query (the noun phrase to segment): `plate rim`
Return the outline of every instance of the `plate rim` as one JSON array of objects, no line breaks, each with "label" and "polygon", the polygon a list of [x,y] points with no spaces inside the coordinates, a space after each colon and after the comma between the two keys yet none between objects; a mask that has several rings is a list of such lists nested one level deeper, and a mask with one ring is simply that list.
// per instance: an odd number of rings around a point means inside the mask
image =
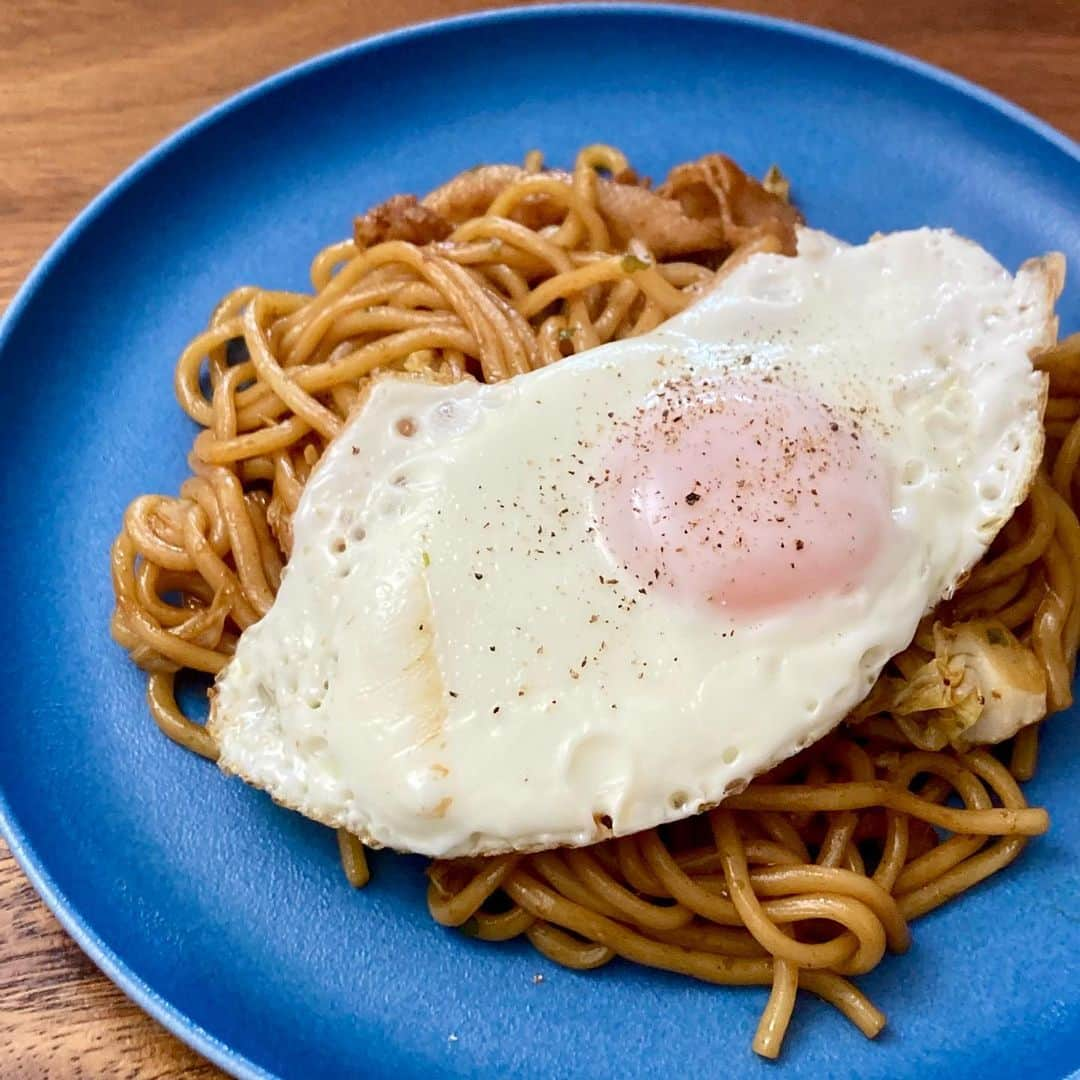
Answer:
[{"label": "plate rim", "polygon": [[[0,354],[37,290],[87,228],[140,178],[158,166],[173,150],[227,114],[299,78],[357,56],[458,29],[508,22],[573,18],[583,15],[634,15],[686,21],[706,21],[788,35],[811,44],[835,47],[913,74],[976,101],[1045,140],[1080,166],[1080,144],[1041,118],[991,90],[946,69],[869,40],[807,23],[744,11],[681,3],[589,0],[582,2],[487,8],[447,18],[429,20],[384,31],[320,53],[282,69],[230,95],[183,124],[126,167],[80,210],[47,248],[18,289],[0,320]],[[16,862],[39,897],[80,949],[128,998],[183,1043],[238,1080],[276,1080],[273,1075],[206,1030],[138,975],[97,933],[54,881],[30,839],[18,825],[4,790],[0,786],[0,832]]]}]

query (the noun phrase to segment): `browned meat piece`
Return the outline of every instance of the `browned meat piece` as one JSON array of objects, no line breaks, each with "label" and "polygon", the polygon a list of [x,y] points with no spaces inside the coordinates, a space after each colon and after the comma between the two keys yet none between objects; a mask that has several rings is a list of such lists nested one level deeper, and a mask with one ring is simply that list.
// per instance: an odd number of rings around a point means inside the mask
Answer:
[{"label": "browned meat piece", "polygon": [[452,225],[434,210],[424,205],[414,195],[395,195],[354,221],[354,238],[358,247],[364,249],[388,240],[400,240],[420,245],[445,239],[452,232]]},{"label": "browned meat piece", "polygon": [[[797,211],[721,155],[713,155],[674,169],[663,186],[653,191],[633,183],[598,180],[596,201],[617,245],[622,246],[636,236],[659,258],[736,247],[767,232],[779,237],[784,251],[794,251],[794,225],[802,220]],[[485,213],[496,197],[511,184],[527,179],[530,174],[511,164],[478,167],[453,179],[424,198],[423,205],[454,224]],[[560,220],[563,212],[546,197],[537,194],[521,202],[512,217],[535,229]],[[551,169],[542,175],[568,184],[573,181],[569,173]]]},{"label": "browned meat piece", "polygon": [[522,168],[512,165],[483,165],[459,174],[424,197],[422,204],[450,222],[459,224],[471,218],[483,215],[494,200],[505,188],[531,175]]},{"label": "browned meat piece", "polygon": [[689,217],[709,220],[719,218],[724,221],[727,234],[735,247],[768,233],[782,240],[784,252],[794,253],[794,227],[803,220],[796,209],[777,195],[771,193],[729,158],[720,154],[710,154],[696,161],[677,166],[657,190],[657,194],[677,200]]}]

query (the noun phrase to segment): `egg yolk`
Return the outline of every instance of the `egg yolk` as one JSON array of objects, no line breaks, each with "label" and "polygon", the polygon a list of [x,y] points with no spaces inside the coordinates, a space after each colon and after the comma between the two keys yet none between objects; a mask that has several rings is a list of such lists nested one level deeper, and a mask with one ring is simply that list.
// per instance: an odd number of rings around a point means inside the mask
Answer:
[{"label": "egg yolk", "polygon": [[643,589],[664,588],[691,602],[704,601],[737,618],[760,616],[823,596],[850,591],[863,581],[885,537],[890,520],[890,489],[869,438],[856,419],[775,383],[722,383],[686,387],[664,386],[627,422],[619,425],[606,450],[603,474],[597,485],[596,523],[600,539],[615,559],[633,572]]}]

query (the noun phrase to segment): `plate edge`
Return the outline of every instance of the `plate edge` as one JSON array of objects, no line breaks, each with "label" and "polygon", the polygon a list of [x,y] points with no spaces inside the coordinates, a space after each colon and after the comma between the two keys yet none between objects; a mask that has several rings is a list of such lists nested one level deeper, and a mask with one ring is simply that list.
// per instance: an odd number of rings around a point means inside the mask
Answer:
[{"label": "plate edge", "polygon": [[[649,15],[750,27],[785,34],[855,53],[910,72],[978,102],[1035,133],[1080,166],[1080,145],[1048,122],[989,89],[948,70],[877,43],[815,25],[753,13],[695,5],[618,0],[611,3],[546,3],[527,7],[489,8],[443,19],[430,20],[388,30],[318,54],[276,72],[227,97],[182,125],[125,168],[88,202],[50,244],[20,286],[0,319],[0,353],[36,290],[70,248],[103,210],[177,147],[225,115],[295,79],[338,63],[343,59],[448,31],[493,23],[551,19],[577,15]],[[225,1044],[176,1008],[130,969],[73,909],[18,828],[4,792],[0,788],[0,831],[18,865],[58,922],[96,966],[135,1003],[181,1041],[239,1080],[275,1080],[274,1076]]]}]

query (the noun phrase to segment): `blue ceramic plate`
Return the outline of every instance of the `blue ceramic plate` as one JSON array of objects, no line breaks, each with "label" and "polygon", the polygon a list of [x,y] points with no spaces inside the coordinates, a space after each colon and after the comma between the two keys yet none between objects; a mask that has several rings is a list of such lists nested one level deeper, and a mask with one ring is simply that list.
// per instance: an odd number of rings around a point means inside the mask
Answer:
[{"label": "blue ceramic plate", "polygon": [[[979,240],[1007,264],[1055,247],[1080,268],[1080,153],[1075,145],[1012,106],[936,70],[846,38],[757,18],[671,7],[543,8],[472,17],[391,34],[317,59],[242,94],[164,143],[98,198],[48,254],[9,311],[0,334],[6,566],[0,780],[5,835],[38,890],[88,954],[141,1005],[190,1044],[238,1076],[538,1076],[777,1075],[748,1050],[765,991],[719,989],[623,964],[581,976],[552,966],[526,947],[490,947],[436,927],[427,916],[420,860],[376,855],[372,888],[353,893],[340,874],[333,835],[168,743],[146,718],[142,677],[110,641],[107,550],[128,499],[140,492],[176,490],[193,430],[172,399],[172,363],[222,293],[244,282],[303,288],[311,254],[348,232],[353,214],[396,191],[422,191],[478,161],[518,160],[531,146],[566,164],[582,143],[611,140],[654,177],[674,163],[720,148],[757,173],[780,161],[810,222],[856,241],[876,230],[946,224]],[[1071,778],[1080,759],[1080,726],[1067,715],[1052,723],[1031,798],[1050,807],[1055,827],[1002,876],[917,925],[911,954],[888,960],[861,984],[890,1015],[886,1034],[871,1044],[825,1005],[801,1001],[778,1071],[793,1077],[1009,1076],[1060,1077],[1080,1065],[1080,793]],[[1060,303],[1065,330],[1080,323],[1080,288],[1075,277]]]}]

